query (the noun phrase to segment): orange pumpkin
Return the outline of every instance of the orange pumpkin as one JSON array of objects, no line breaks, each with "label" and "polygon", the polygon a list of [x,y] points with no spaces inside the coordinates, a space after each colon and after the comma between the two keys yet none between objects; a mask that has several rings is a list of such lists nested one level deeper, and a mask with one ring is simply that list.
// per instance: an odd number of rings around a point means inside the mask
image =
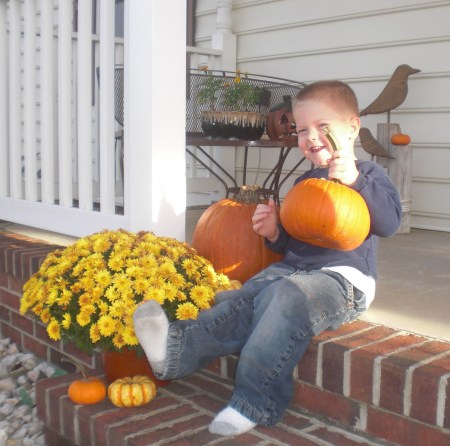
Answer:
[{"label": "orange pumpkin", "polygon": [[394,145],[407,145],[409,144],[411,140],[410,136],[406,134],[399,133],[397,134],[392,135],[391,139],[391,143]]},{"label": "orange pumpkin", "polygon": [[106,394],[106,387],[104,383],[101,379],[94,377],[87,377],[80,380],[75,380],[69,385],[68,392],[69,399],[76,404],[88,405],[89,404],[95,404],[101,401],[105,398]]},{"label": "orange pumpkin", "polygon": [[264,238],[254,233],[252,225],[252,217],[259,201],[260,191],[259,186],[242,186],[236,198],[232,199],[224,199],[210,206],[203,214],[195,227],[192,244],[199,254],[209,260],[213,265],[216,271],[226,274],[230,279],[237,280],[243,283],[257,273],[270,264],[281,260],[282,256],[268,249],[265,245]]},{"label": "orange pumpkin", "polygon": [[118,407],[134,407],[147,404],[155,398],[157,390],[156,386],[153,380],[146,376],[141,375],[137,375],[132,377],[126,377],[116,380],[108,386],[108,397],[113,404]]},{"label": "orange pumpkin", "polygon": [[70,362],[76,366],[81,371],[83,379],[72,381],[68,388],[68,395],[70,400],[76,404],[88,405],[89,404],[95,404],[103,400],[106,395],[106,387],[103,381],[96,377],[88,377],[84,368],[80,362],[72,359],[63,358],[62,362]]},{"label": "orange pumpkin", "polygon": [[360,246],[368,234],[370,227],[370,216],[366,203],[359,193],[348,187],[337,182],[324,179],[309,178],[295,185],[286,195],[281,206],[280,216],[282,225],[291,236],[297,239],[317,246],[345,251],[352,250]]}]

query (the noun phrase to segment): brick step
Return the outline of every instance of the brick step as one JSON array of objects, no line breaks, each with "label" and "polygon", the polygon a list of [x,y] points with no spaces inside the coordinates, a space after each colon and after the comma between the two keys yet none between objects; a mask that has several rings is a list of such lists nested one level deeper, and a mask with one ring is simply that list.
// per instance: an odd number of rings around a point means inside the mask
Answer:
[{"label": "brick step", "polygon": [[[355,430],[360,435],[364,435],[401,446],[450,446],[450,342],[429,338],[379,325],[359,321],[342,326],[339,330],[325,332],[314,339],[295,372],[295,395],[291,406],[293,413],[306,413]],[[58,364],[63,355],[73,356],[93,370],[100,370],[100,354],[91,357],[76,350],[69,344],[50,341],[43,325],[27,317],[19,316],[19,305],[23,285],[36,270],[46,254],[57,247],[16,234],[2,233],[0,237],[0,332],[2,336],[11,338],[22,349],[30,351],[45,360]],[[204,371],[227,388],[233,377],[237,357],[231,356],[216,361]],[[63,414],[70,402],[64,394],[68,388],[64,377],[61,382],[59,404]],[[70,410],[82,413],[97,413],[95,407],[77,407]],[[204,424],[205,430],[214,412],[205,412]],[[205,393],[204,398],[216,402],[217,396]],[[39,407],[40,414],[47,414],[48,408]],[[64,432],[59,421],[60,430],[54,430],[55,435]],[[169,391],[169,387],[161,390],[161,397]],[[331,441],[330,445],[340,445]],[[224,399],[218,408],[223,407]]]},{"label": "brick step", "polygon": [[181,445],[207,445],[211,444],[244,445],[288,445],[311,446],[315,445],[346,446],[360,445],[385,446],[389,444],[324,419],[315,418],[292,405],[287,411],[282,422],[270,428],[258,427],[243,435],[230,439],[221,437],[208,432],[208,426],[217,412],[225,406],[231,395],[233,382],[228,379],[220,379],[213,373],[202,371],[186,379],[175,381],[165,387],[159,388],[157,398],[147,405],[136,408],[118,409],[107,400],[92,406],[74,405],[67,397],[67,386],[73,379],[78,379],[80,375],[67,375],[59,378],[42,380],[37,383],[36,397],[39,417],[45,422],[47,446],[70,446],[74,445],[109,446]]}]

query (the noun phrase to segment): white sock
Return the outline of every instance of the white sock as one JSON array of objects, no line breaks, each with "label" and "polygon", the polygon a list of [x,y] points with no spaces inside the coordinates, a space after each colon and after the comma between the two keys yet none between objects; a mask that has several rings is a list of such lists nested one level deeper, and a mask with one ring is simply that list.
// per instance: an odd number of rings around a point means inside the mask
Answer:
[{"label": "white sock", "polygon": [[231,407],[226,407],[214,418],[209,427],[209,432],[215,434],[226,436],[234,436],[239,435],[248,431],[255,427],[258,424],[253,422],[241,414]]},{"label": "white sock", "polygon": [[138,306],[133,314],[134,330],[139,341],[153,370],[159,373],[163,373],[167,350],[167,345],[169,322],[164,310],[159,303],[154,300],[150,300]]}]

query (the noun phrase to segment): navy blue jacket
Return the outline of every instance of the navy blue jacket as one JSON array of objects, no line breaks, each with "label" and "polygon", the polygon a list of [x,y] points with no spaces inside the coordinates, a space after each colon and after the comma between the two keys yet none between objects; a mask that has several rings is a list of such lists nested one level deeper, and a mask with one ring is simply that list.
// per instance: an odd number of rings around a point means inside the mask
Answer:
[{"label": "navy blue jacket", "polygon": [[[394,235],[401,222],[402,212],[399,194],[392,182],[381,166],[371,161],[356,161],[356,165],[359,172],[359,176],[351,188],[359,192],[364,199],[368,207],[371,220],[370,231],[364,242],[356,249],[349,251],[342,251],[319,247],[294,239],[280,226],[280,235],[274,243],[267,242],[267,246],[275,252],[284,253],[284,262],[298,269],[307,271],[334,266],[350,266],[359,270],[364,274],[377,278],[377,268],[376,264],[378,237],[386,237]],[[304,173],[295,183],[308,178],[328,178],[328,168],[316,168]]]}]

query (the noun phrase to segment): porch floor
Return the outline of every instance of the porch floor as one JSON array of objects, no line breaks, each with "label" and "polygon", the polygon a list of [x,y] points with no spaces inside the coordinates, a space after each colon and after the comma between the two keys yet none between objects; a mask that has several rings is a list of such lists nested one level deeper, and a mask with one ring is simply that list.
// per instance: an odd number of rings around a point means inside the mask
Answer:
[{"label": "porch floor", "polygon": [[[389,238],[380,239],[378,258],[378,274],[376,298],[368,311],[359,319],[427,336],[450,341],[450,322],[449,318],[450,310],[450,233],[444,232],[413,229],[407,234],[398,234]],[[188,210],[186,221],[186,241],[190,242],[195,225],[204,210]]]},{"label": "porch floor", "polygon": [[[413,229],[407,234],[399,234],[386,239],[380,239],[380,244],[378,257],[379,269],[376,298],[369,311],[360,318],[366,321],[416,333],[422,335],[450,341],[450,325],[448,316],[450,312],[450,293],[449,289],[450,277],[450,233],[444,232]],[[0,228],[61,245],[67,245],[73,242],[74,238],[0,221]],[[205,209],[187,210],[186,225],[186,241],[191,243],[194,226]]]}]

